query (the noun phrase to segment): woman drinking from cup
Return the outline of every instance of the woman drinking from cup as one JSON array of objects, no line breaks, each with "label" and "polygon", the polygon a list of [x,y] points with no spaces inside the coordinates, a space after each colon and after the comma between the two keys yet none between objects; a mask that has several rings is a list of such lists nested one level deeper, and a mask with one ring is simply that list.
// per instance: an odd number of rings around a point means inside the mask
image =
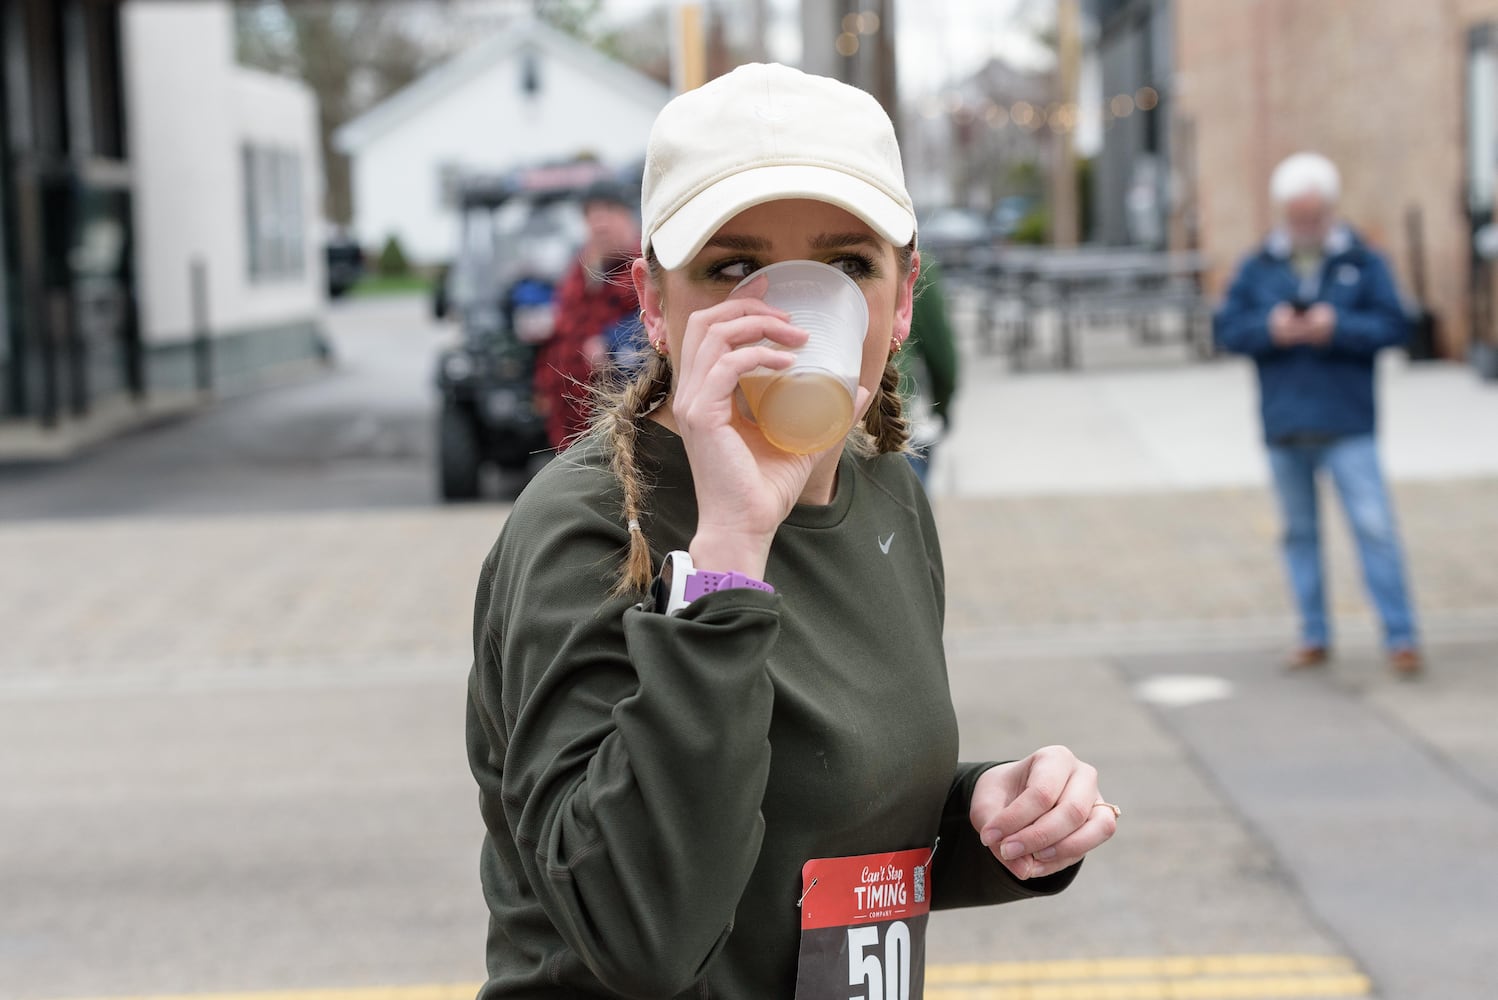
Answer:
[{"label": "woman drinking from cup", "polygon": [[481,997],[813,997],[840,995],[920,996],[926,910],[1002,902],[1058,892],[1072,881],[1080,858],[1114,834],[1117,809],[1100,800],[1096,771],[1059,746],[1005,764],[961,762],[942,645],[944,579],[936,526],[909,462],[892,355],[907,335],[919,266],[914,219],[889,118],[867,93],[778,65],[745,66],[669,103],[652,128],[643,188],[643,255],[632,270],[653,355],[637,379],[604,404],[592,433],[544,470],[521,497],[483,568],[476,606],[467,742],[487,830],[480,869],[490,911],[489,978]]}]

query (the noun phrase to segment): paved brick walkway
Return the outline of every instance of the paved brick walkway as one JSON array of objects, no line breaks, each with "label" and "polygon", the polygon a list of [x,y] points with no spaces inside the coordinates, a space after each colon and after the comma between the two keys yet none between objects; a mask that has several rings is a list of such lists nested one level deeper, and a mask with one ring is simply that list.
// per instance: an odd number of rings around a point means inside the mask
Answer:
[{"label": "paved brick walkway", "polygon": [[0,674],[14,676],[37,670],[162,673],[213,666],[255,667],[304,661],[359,666],[412,658],[463,656],[478,568],[502,522],[503,511],[495,506],[450,510],[206,518],[174,522],[146,519],[33,523],[0,527],[0,565],[25,569],[0,575],[0,631],[7,636]]},{"label": "paved brick walkway", "polygon": [[[4,637],[0,682],[15,683],[30,677],[169,675],[200,670],[282,668],[304,663],[353,671],[465,662],[473,587],[478,567],[503,520],[503,506],[392,512],[28,523],[0,526],[0,632]],[[947,561],[951,636],[1043,629],[1077,633],[1107,627],[1150,629],[1288,621],[1288,599],[1277,556],[1271,499],[1258,489],[1161,494],[943,499],[937,504]],[[1420,608],[1430,622],[1498,619],[1498,480],[1405,483],[1396,489]],[[1338,621],[1366,627],[1369,614],[1341,518],[1331,519],[1331,592]]]}]

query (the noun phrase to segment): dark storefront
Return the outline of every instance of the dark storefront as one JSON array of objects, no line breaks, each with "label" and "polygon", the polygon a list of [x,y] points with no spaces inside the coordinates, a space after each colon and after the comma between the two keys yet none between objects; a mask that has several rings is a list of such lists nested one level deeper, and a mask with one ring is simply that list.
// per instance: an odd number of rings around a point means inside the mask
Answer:
[{"label": "dark storefront", "polygon": [[45,426],[86,415],[101,403],[143,393],[132,271],[131,194],[121,80],[119,0],[0,0],[0,225],[0,420],[38,423]]},{"label": "dark storefront", "polygon": [[1102,148],[1094,169],[1094,203],[1097,207],[1097,238],[1103,243],[1164,247],[1170,240],[1172,200],[1181,198],[1186,192],[1172,191],[1173,154],[1183,153],[1172,145],[1188,136],[1172,136],[1172,13],[1170,0],[1091,0],[1090,12],[1097,25],[1097,47],[1106,125]]}]

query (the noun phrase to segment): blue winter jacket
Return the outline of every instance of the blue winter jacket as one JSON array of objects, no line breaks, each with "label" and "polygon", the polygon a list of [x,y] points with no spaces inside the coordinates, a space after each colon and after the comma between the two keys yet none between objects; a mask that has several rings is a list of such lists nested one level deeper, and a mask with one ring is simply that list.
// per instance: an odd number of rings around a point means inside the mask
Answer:
[{"label": "blue winter jacket", "polygon": [[[1345,227],[1337,227],[1329,237],[1320,276],[1303,284],[1291,266],[1289,240],[1277,232],[1243,262],[1222,306],[1214,317],[1214,336],[1220,349],[1253,357],[1259,373],[1261,410],[1265,439],[1271,444],[1296,436],[1337,437],[1372,433],[1375,429],[1374,362],[1379,349],[1403,344],[1409,334],[1409,323],[1389,269],[1381,256]],[[1268,332],[1268,314],[1278,303],[1298,300],[1331,304],[1337,316],[1333,337],[1324,346],[1275,346]]]}]

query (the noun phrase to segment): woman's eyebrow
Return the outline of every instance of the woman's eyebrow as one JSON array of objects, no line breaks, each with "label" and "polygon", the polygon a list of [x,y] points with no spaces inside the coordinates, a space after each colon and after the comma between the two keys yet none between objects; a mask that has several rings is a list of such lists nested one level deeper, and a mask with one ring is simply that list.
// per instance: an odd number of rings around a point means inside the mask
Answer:
[{"label": "woman's eyebrow", "polygon": [[747,235],[719,234],[709,239],[705,246],[749,252],[768,252],[771,248],[771,241],[765,238]]},{"label": "woman's eyebrow", "polygon": [[823,250],[841,249],[856,246],[878,246],[875,238],[868,234],[853,232],[847,233],[836,233],[822,234],[813,238],[811,243],[812,249]]}]

